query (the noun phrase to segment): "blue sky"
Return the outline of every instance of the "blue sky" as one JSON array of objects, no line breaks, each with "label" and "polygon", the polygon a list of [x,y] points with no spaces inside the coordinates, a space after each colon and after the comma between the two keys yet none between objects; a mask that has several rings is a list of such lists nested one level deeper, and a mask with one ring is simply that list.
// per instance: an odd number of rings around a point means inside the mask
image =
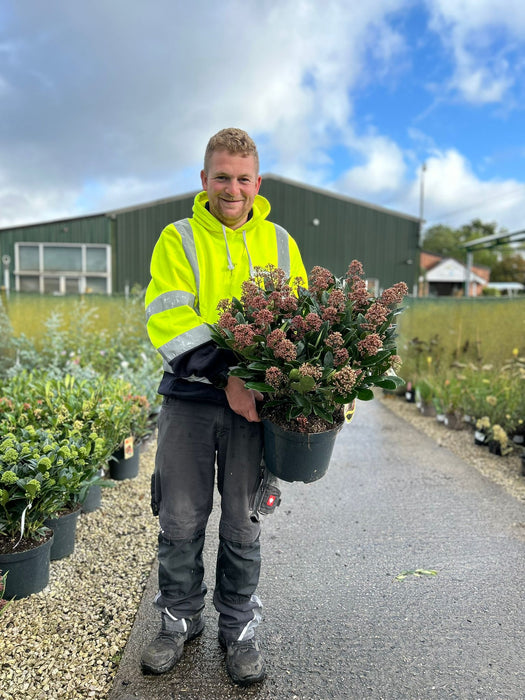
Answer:
[{"label": "blue sky", "polygon": [[199,189],[203,150],[210,136],[225,125],[245,128],[259,144],[262,173],[273,173],[416,216],[419,212],[422,166],[425,162],[423,214],[428,226],[439,223],[458,227],[476,217],[512,231],[525,229],[525,4],[520,0],[368,0],[365,8],[347,0],[238,0],[178,2],[174,0],[90,0],[89,4],[64,0],[1,0],[0,5],[0,227],[106,211]]}]

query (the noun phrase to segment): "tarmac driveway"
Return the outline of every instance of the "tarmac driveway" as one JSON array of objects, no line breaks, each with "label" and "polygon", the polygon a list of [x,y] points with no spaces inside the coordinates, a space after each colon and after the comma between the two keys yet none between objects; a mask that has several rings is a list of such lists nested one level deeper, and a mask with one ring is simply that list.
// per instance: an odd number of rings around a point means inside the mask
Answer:
[{"label": "tarmac driveway", "polygon": [[[354,421],[340,432],[329,469],[322,479],[312,484],[282,483],[283,501],[277,512],[266,520],[262,534],[263,570],[258,592],[266,608],[259,636],[267,658],[268,678],[260,685],[242,689],[229,682],[216,636],[216,615],[211,602],[217,534],[217,511],[212,516],[205,551],[208,585],[207,628],[201,637],[187,645],[182,660],[172,672],[162,677],[142,676],[139,667],[140,648],[155,634],[159,622],[150,602],[157,587],[155,566],[110,696],[111,700],[157,700],[298,699],[415,700],[421,698],[472,700],[525,700],[525,507],[458,457],[411,427],[378,401],[359,403]],[[400,573],[420,569],[437,571],[436,576],[407,574],[403,581],[395,579]]]}]

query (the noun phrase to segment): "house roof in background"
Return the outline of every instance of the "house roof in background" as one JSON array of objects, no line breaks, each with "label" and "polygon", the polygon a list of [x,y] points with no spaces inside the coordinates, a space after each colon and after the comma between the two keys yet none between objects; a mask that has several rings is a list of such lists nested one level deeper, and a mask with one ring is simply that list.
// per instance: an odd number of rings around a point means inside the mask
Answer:
[{"label": "house roof in background", "polygon": [[[467,279],[467,267],[453,258],[445,258],[428,270],[426,276],[426,281],[435,283],[444,282],[449,282],[464,283]],[[470,281],[485,285],[488,281],[471,270]]]}]

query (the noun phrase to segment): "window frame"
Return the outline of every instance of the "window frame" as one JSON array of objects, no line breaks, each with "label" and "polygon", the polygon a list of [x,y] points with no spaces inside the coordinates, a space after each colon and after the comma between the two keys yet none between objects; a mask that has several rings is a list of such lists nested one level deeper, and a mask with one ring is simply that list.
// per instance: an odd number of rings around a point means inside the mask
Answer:
[{"label": "window frame", "polygon": [[[17,292],[21,291],[21,282],[24,277],[38,277],[39,294],[48,294],[45,290],[45,278],[58,279],[59,291],[50,294],[66,294],[66,280],[77,279],[79,288],[78,295],[87,293],[86,278],[97,278],[105,280],[106,295],[111,295],[112,288],[111,245],[102,243],[80,243],[19,241],[14,244],[15,264],[14,274],[15,280],[15,288]],[[59,270],[49,271],[44,268],[44,249],[55,248],[68,248],[66,247],[80,249],[81,253],[81,270]],[[104,249],[106,256],[106,272],[91,271],[87,269],[87,250],[94,248]],[[39,266],[38,270],[20,270],[20,251],[25,247],[38,247],[38,254]]]}]

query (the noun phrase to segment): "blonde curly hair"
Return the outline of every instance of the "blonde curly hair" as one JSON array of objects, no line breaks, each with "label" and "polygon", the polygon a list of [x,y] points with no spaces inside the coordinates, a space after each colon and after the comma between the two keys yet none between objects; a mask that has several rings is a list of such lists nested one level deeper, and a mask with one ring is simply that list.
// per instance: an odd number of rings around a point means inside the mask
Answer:
[{"label": "blonde curly hair", "polygon": [[211,137],[207,145],[204,158],[204,170],[207,174],[209,168],[209,164],[212,154],[216,151],[225,150],[231,154],[250,155],[254,156],[257,174],[259,170],[259,159],[256,144],[246,132],[239,128],[230,127],[221,130]]}]

